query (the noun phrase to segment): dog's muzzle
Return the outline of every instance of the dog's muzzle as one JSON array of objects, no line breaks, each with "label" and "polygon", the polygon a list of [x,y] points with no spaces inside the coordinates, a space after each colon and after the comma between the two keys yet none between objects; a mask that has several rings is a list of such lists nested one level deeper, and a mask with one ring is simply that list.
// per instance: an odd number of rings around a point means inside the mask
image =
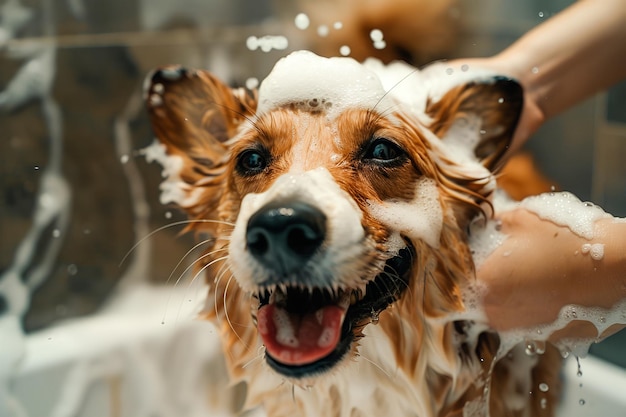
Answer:
[{"label": "dog's muzzle", "polygon": [[327,237],[327,217],[320,209],[306,202],[293,200],[266,203],[248,219],[245,237],[247,250],[262,269],[262,273],[255,277],[258,290],[254,295],[259,301],[259,307],[256,313],[257,329],[265,346],[267,363],[278,372],[287,376],[298,378],[323,372],[330,369],[348,353],[357,332],[397,299],[407,287],[415,252],[410,243],[386,261],[382,270],[373,277],[360,277],[361,288],[348,288],[337,285],[331,272],[322,266]]}]

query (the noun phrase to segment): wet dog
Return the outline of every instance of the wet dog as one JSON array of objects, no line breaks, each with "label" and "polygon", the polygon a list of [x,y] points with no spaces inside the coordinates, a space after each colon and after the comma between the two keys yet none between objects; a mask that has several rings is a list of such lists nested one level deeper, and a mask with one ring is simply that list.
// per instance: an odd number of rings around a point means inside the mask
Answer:
[{"label": "wet dog", "polygon": [[[152,74],[146,86],[146,102],[168,176],[162,187],[166,202],[174,202],[189,214],[190,228],[209,236],[209,248],[199,262],[210,286],[207,315],[220,329],[225,359],[232,382],[246,382],[246,407],[262,405],[269,416],[453,416],[470,415],[523,416],[553,414],[557,394],[558,353],[549,350],[543,355],[527,355],[521,346],[503,349],[498,335],[490,331],[481,314],[469,233],[471,223],[492,216],[490,200],[496,188],[494,170],[506,150],[522,109],[523,91],[516,81],[492,74],[449,70],[438,64],[421,71],[399,63],[386,66],[371,60],[361,64],[349,58],[323,58],[302,50],[280,60],[257,92],[230,88],[207,72],[168,66]],[[536,389],[541,382],[554,388],[545,393]]]}]

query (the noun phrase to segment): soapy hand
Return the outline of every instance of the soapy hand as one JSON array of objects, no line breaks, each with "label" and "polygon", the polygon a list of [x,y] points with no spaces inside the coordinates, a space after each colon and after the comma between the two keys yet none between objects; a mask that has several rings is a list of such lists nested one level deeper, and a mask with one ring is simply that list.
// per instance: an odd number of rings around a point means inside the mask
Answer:
[{"label": "soapy hand", "polygon": [[[612,310],[619,304],[624,307],[626,298],[626,220],[607,218],[595,221],[593,239],[588,240],[577,235],[568,228],[540,218],[537,214],[522,208],[516,209],[498,214],[502,233],[508,237],[484,262],[477,272],[478,279],[486,288],[483,301],[483,306],[489,322],[494,329],[500,331],[549,325],[557,320],[563,307],[571,305]],[[553,333],[549,340],[556,341],[567,337],[595,339],[608,336],[623,327],[624,320],[599,335],[595,325],[592,316],[591,321],[573,320],[563,329]],[[587,249],[594,244],[603,245],[604,251],[600,256],[593,256]]]}]

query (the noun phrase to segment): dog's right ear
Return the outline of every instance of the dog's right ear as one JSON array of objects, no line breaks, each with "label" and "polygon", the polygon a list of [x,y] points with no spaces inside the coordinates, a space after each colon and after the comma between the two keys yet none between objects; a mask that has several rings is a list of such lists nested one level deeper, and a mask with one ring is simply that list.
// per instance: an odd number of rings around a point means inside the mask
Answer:
[{"label": "dog's right ear", "polygon": [[238,127],[244,120],[253,114],[256,107],[256,99],[242,89],[231,89],[207,71],[190,70],[177,66],[158,69],[146,79],[144,91],[147,108],[155,135],[166,147],[168,154],[181,157],[184,161],[181,176],[184,181],[191,184],[198,179],[198,172],[203,172],[219,164],[227,148],[224,143],[235,135]]},{"label": "dog's right ear", "polygon": [[[478,125],[474,127],[481,138],[474,143],[466,143],[468,147],[474,147],[473,151],[477,159],[481,161],[483,165],[492,171],[497,168],[510,144],[523,108],[523,90],[520,84],[514,79],[498,76],[494,76],[489,78],[467,82],[450,89],[439,101],[431,103],[427,106],[427,113],[433,120],[431,128],[436,135],[445,141],[446,137],[458,136],[462,139],[464,135],[473,132],[465,132],[466,128],[450,130],[460,120],[474,116],[478,121]],[[449,138],[458,142],[460,138]]]}]

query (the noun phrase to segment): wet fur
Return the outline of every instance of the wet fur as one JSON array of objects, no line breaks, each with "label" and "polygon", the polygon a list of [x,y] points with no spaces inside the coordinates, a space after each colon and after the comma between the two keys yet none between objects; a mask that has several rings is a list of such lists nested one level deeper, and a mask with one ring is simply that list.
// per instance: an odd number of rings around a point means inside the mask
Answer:
[{"label": "wet fur", "polygon": [[[217,220],[191,224],[189,228],[212,238],[206,257],[199,262],[210,285],[206,317],[218,325],[231,382],[245,382],[247,395],[245,407],[263,405],[269,416],[380,416],[384,415],[461,416],[466,402],[488,398],[491,416],[552,416],[558,397],[559,354],[551,347],[542,355],[530,358],[518,347],[494,364],[499,338],[485,326],[465,320],[449,320],[466,309],[461,290],[474,280],[474,266],[467,242],[468,223],[477,216],[489,216],[489,193],[483,178],[469,178],[442,155],[438,162],[430,156],[436,152],[412,117],[399,113],[392,115],[402,123],[390,123],[385,110],[349,110],[337,118],[336,128],[342,140],[341,146],[331,140],[319,141],[312,148],[310,142],[329,133],[323,114],[302,111],[288,106],[255,118],[256,92],[229,89],[207,72],[168,68],[173,76],[165,77],[162,70],[151,76],[146,102],[155,133],[169,154],[183,158],[181,177],[186,194],[195,196],[182,205],[192,220]],[[438,250],[421,241],[411,242],[416,250],[410,286],[398,301],[380,314],[378,325],[369,324],[359,329],[360,340],[352,346],[351,358],[340,363],[331,373],[294,381],[274,373],[264,362],[263,349],[255,325],[256,300],[238,284],[229,267],[236,259],[226,259],[229,241],[244,195],[263,192],[281,175],[290,170],[296,159],[304,171],[323,165],[363,211],[363,226],[372,244],[365,259],[354,265],[355,275],[368,274],[379,264],[390,231],[368,212],[367,200],[412,199],[416,181],[425,176],[437,182],[444,219]],[[429,104],[427,111],[434,122],[428,128],[441,138],[455,121],[471,113],[480,117],[487,132],[477,151],[486,166],[494,168],[505,150],[519,115],[519,108],[504,112],[494,107],[494,98],[503,92],[478,83],[471,83],[453,89],[438,102]],[[410,162],[385,174],[355,166],[354,152],[364,139],[381,130],[397,140],[410,156]],[[277,157],[261,180],[237,176],[232,157],[251,143],[260,141]],[[532,373],[531,386],[525,386],[512,370],[525,365]],[[464,339],[472,326],[484,326],[478,340]],[[538,391],[538,383],[549,383],[550,392]],[[331,153],[340,155],[340,161],[330,160]],[[298,131],[304,120],[308,129]],[[505,130],[490,127],[507,126]]]}]

